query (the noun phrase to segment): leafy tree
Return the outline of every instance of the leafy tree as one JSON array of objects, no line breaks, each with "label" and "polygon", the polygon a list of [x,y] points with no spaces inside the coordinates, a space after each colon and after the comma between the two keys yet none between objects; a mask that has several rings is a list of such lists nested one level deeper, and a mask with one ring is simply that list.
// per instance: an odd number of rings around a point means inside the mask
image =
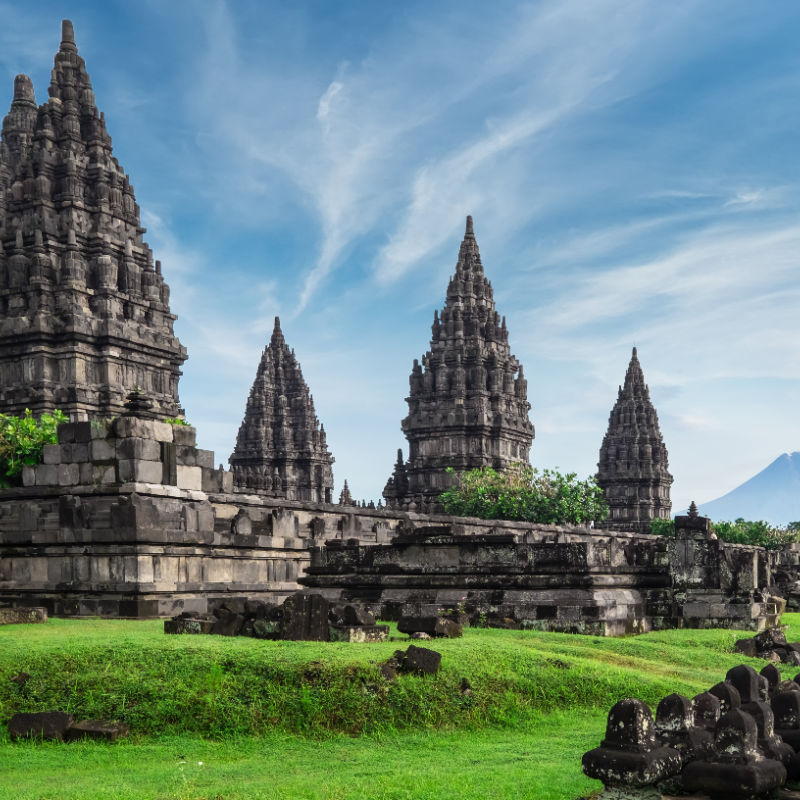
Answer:
[{"label": "leafy tree", "polygon": [[592,521],[604,521],[608,515],[608,509],[601,490],[593,478],[579,482],[576,473],[563,474],[551,469],[538,470],[523,464],[517,464],[499,472],[489,467],[472,470],[461,474],[457,485],[444,492],[440,498],[446,512],[453,515],[478,517],[484,519],[503,519],[552,524],[580,524]]},{"label": "leafy tree", "polygon": [[43,413],[39,419],[34,418],[30,410],[27,408],[23,417],[0,414],[0,488],[21,485],[21,475],[24,466],[32,466],[41,462],[43,445],[57,443],[57,426],[67,421],[67,417],[60,411],[56,410],[53,414]]}]

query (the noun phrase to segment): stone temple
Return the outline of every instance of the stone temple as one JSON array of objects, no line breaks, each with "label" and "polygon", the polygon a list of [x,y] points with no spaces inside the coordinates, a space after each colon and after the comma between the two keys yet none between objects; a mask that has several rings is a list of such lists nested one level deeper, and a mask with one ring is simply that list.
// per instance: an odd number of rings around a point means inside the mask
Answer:
[{"label": "stone temple", "polygon": [[294,352],[286,344],[277,316],[270,344],[264,350],[248,400],[244,418],[238,433],[235,449],[229,460],[237,487],[288,499],[331,503],[333,489],[332,464],[334,460],[327,447],[325,431],[316,416],[313,401]]},{"label": "stone temple", "polygon": [[98,112],[88,73],[76,47],[71,23],[65,20],[49,88],[49,101],[37,107],[31,80],[23,74],[16,77],[11,108],[3,123],[0,150],[0,408],[7,413],[61,409],[75,419],[122,413],[126,396],[139,386],[153,402],[148,415],[161,418],[179,415],[178,378],[187,353],[174,334],[168,287],[145,241],[132,185],[113,154],[104,116]]},{"label": "stone temple", "polygon": [[635,351],[603,444],[598,477],[612,506],[611,530],[463,518],[425,512],[452,478],[446,470],[527,462],[533,435],[523,369],[509,350],[507,327],[495,310],[491,286],[484,275],[470,218],[442,313],[434,315],[431,347],[411,373],[408,416],[403,422],[410,458],[400,458],[385,493],[390,509],[354,503],[346,483],[338,505],[331,502],[333,460],[297,361],[277,323],[258,370],[229,470],[215,467],[214,453],[198,447],[194,427],[169,423],[179,410],[177,384],[186,353],[173,334],[168,290],[145,242],[130,182],[114,160],[102,115],[98,114],[83,61],[77,54],[71,24],[65,21],[48,102],[37,108],[29,78],[18,76],[0,145],[0,412],[68,410],[72,418],[43,449],[41,463],[23,468],[20,485],[0,490],[0,606],[41,607],[58,616],[149,617],[212,613],[221,607],[242,608],[253,598],[278,602],[304,586],[334,602],[359,602],[385,619],[463,605],[472,620],[500,626],[601,634],[635,633],[673,627],[761,627],[774,624],[779,612],[772,594],[785,594],[798,584],[800,549],[769,550],[717,541],[706,518],[677,517],[674,538],[643,534],[651,518],[668,516],[670,475],[657,420]]},{"label": "stone temple", "polygon": [[454,274],[449,284],[441,317],[435,310],[430,348],[420,362],[415,359],[410,377],[409,412],[401,425],[409,446],[409,461],[404,462],[400,451],[394,471],[383,492],[388,505],[401,507],[430,505],[456,479],[446,471],[449,466],[457,473],[486,466],[503,469],[515,462],[528,462],[535,430],[528,416],[527,386],[522,366],[510,352],[506,322],[496,311],[491,283],[485,277],[471,217],[467,217],[466,228]]},{"label": "stone temple", "polygon": [[600,450],[597,479],[609,505],[610,513],[605,527],[649,533],[651,519],[669,519],[671,510],[670,489],[673,479],[668,470],[668,454],[661,435],[656,411],[652,403],[635,347],[634,347],[623,385],[619,387],[618,398],[610,414],[609,425]]}]

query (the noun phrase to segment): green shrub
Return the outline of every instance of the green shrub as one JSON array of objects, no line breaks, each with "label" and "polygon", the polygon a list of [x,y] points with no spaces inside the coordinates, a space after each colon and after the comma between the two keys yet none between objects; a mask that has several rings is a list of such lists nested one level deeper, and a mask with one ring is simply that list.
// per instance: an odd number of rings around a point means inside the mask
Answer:
[{"label": "green shrub", "polygon": [[650,533],[655,535],[668,536],[674,535],[675,531],[674,520],[670,519],[652,519],[650,525]]},{"label": "green shrub", "polygon": [[172,425],[183,426],[190,426],[190,423],[184,419],[179,417],[174,418],[165,418],[164,422]]},{"label": "green shrub", "polygon": [[800,531],[787,528],[775,527],[764,521],[747,521],[738,517],[734,522],[726,521],[713,523],[713,529],[719,539],[728,542],[740,544],[755,545],[770,549],[779,549],[787,544],[795,543],[800,541]]},{"label": "green shrub", "polygon": [[484,519],[506,519],[551,524],[580,524],[592,521],[604,521],[608,515],[608,507],[593,477],[579,482],[576,473],[562,474],[554,470],[546,469],[540,471],[523,464],[517,464],[504,471],[499,472],[489,467],[468,471],[460,475],[458,485],[444,492],[440,497],[446,512],[453,515],[478,517]]},{"label": "green shrub", "polygon": [[67,417],[57,409],[53,414],[43,413],[39,419],[34,418],[30,410],[27,408],[23,417],[0,414],[0,489],[20,485],[23,466],[31,466],[41,463],[43,445],[57,443],[57,425],[67,422]]},{"label": "green shrub", "polygon": [[[769,549],[779,549],[785,545],[800,542],[800,526],[796,523],[791,523],[784,528],[772,526],[767,521],[747,521],[742,518],[738,518],[734,521],[721,521],[712,523],[712,530],[720,540],[731,543],[760,546]],[[651,534],[670,536],[675,535],[675,529],[674,520],[655,519],[651,521],[650,530]]]}]

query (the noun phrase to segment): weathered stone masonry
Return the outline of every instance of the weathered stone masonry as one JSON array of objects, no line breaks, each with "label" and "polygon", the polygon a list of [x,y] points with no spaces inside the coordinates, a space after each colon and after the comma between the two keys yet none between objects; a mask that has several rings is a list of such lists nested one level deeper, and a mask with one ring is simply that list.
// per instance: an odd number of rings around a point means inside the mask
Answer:
[{"label": "weathered stone masonry", "polygon": [[312,590],[322,592],[330,601],[361,603],[383,619],[407,614],[434,615],[438,609],[464,604],[473,621],[504,626],[611,635],[678,627],[728,627],[758,630],[776,621],[778,608],[765,589],[773,583],[770,560],[762,548],[726,544],[710,536],[709,520],[678,516],[676,538],[529,524],[415,516],[400,527],[400,534],[387,546],[366,546],[335,542],[313,550],[311,564],[300,583]]},{"label": "weathered stone masonry", "polygon": [[496,311],[491,283],[485,277],[471,217],[467,217],[466,228],[454,274],[448,286],[445,305],[440,315],[435,311],[430,348],[420,363],[415,359],[410,377],[409,412],[401,424],[409,446],[409,458],[405,463],[400,450],[395,468],[383,491],[387,504],[407,509],[423,510],[456,480],[446,471],[451,466],[456,473],[486,466],[503,469],[515,462],[528,462],[534,430],[528,415],[527,385],[522,367],[510,350],[506,322]]},{"label": "weathered stone masonry", "polygon": [[140,385],[154,402],[147,416],[172,418],[179,413],[178,378],[187,353],[173,333],[174,316],[169,307],[169,289],[145,241],[131,182],[113,155],[104,117],[97,109],[89,76],[75,45],[72,24],[64,20],[61,46],[55,57],[48,102],[37,107],[30,78],[21,74],[15,79],[14,98],[3,124],[0,142],[0,408],[7,413],[22,413],[28,407],[37,414],[59,408],[77,419],[122,413],[126,396]]}]

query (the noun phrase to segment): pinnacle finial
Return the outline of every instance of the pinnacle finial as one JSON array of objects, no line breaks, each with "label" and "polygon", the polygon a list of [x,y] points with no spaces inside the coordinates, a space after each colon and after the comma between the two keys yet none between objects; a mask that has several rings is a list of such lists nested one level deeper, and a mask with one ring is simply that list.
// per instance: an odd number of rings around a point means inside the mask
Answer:
[{"label": "pinnacle finial", "polygon": [[474,237],[473,219],[471,215],[466,216],[466,224],[465,237]]},{"label": "pinnacle finial", "polygon": [[688,512],[688,516],[693,519],[699,518],[699,512],[696,505],[694,501],[691,501]]},{"label": "pinnacle finial", "polygon": [[33,83],[29,76],[24,74],[20,74],[15,77],[14,84],[14,91],[13,100],[30,102],[35,104],[35,99]]},{"label": "pinnacle finial", "polygon": [[632,357],[635,358],[637,357],[637,347],[635,346],[633,346],[632,351]]},{"label": "pinnacle finial", "polygon": [[65,19],[62,22],[62,33],[61,50],[70,50],[78,52],[75,43],[73,23],[69,20]]}]

